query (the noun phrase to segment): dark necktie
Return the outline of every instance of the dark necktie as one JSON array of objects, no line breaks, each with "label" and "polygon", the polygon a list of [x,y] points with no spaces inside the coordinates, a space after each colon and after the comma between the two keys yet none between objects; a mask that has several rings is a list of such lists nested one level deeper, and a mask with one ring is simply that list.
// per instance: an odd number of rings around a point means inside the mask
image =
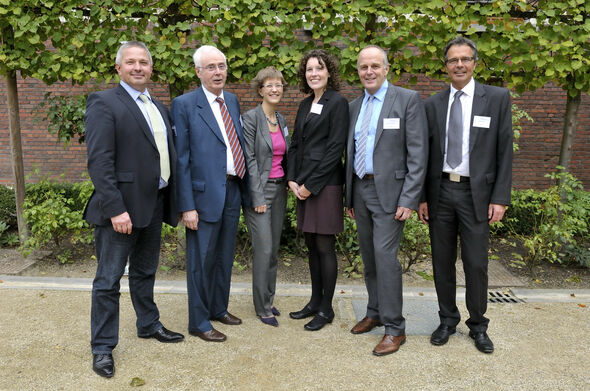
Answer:
[{"label": "dark necktie", "polygon": [[243,152],[241,148],[235,127],[231,117],[227,108],[222,98],[219,97],[215,99],[219,103],[223,121],[234,160],[234,165],[237,177],[243,178],[245,173],[245,162]]},{"label": "dark necktie", "polygon": [[453,102],[451,106],[448,127],[447,154],[447,162],[450,167],[454,169],[456,167],[462,162],[462,150],[463,128],[463,121],[462,108],[460,96],[464,93],[460,90],[455,93]]}]

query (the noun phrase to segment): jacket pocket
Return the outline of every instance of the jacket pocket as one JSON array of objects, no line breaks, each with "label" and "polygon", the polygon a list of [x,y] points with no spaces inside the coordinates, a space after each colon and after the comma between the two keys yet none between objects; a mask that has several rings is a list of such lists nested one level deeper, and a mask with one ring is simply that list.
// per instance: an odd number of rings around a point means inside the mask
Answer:
[{"label": "jacket pocket", "polygon": [[205,190],[205,182],[203,181],[192,181],[192,187],[194,191],[201,191],[201,192]]},{"label": "jacket pocket", "polygon": [[134,173],[132,172],[116,172],[117,183],[118,182],[134,182]]}]

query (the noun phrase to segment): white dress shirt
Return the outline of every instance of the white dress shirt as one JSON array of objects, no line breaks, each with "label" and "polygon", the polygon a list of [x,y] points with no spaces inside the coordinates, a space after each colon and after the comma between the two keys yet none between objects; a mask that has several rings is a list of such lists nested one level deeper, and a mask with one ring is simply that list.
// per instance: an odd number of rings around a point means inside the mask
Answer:
[{"label": "white dress shirt", "polygon": [[462,148],[462,162],[456,167],[454,169],[449,166],[446,160],[447,154],[448,136],[448,125],[450,114],[450,110],[454,97],[456,90],[451,84],[450,90],[446,121],[445,142],[445,151],[443,163],[443,172],[451,173],[455,173],[466,177],[470,177],[469,168],[469,141],[471,122],[470,124],[471,117],[474,94],[475,87],[475,83],[472,77],[468,84],[462,89],[463,95],[459,98],[462,106],[463,127]]},{"label": "white dress shirt", "polygon": [[[217,122],[225,143],[226,145],[226,156],[227,164],[226,162],[227,171],[226,173],[230,175],[236,175],[236,173],[233,155],[223,120],[221,112],[220,104],[215,100],[219,97],[225,100],[222,90],[221,95],[217,96],[209,91],[203,86],[203,90],[209,103]],[[226,102],[226,106],[229,113],[229,109]]]}]

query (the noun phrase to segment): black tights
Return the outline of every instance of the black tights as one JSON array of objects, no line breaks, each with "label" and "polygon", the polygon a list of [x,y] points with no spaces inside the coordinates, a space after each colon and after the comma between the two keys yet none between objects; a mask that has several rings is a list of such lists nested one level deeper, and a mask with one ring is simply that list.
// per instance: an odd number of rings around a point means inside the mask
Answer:
[{"label": "black tights", "polygon": [[335,250],[335,235],[327,235],[312,233],[304,233],[305,240],[309,254],[309,266],[311,278],[312,294],[309,304],[309,308],[327,313],[332,312],[332,301],[334,294],[337,277],[337,260]]}]

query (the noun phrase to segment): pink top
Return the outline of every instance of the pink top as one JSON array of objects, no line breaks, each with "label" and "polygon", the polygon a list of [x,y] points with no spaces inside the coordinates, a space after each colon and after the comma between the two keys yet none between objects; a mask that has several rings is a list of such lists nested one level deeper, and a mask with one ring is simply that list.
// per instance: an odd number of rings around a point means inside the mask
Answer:
[{"label": "pink top", "polygon": [[277,132],[270,132],[273,148],[273,157],[271,169],[269,176],[269,178],[282,178],[285,174],[283,168],[281,164],[283,159],[286,152],[286,146],[282,131],[279,125]]}]

